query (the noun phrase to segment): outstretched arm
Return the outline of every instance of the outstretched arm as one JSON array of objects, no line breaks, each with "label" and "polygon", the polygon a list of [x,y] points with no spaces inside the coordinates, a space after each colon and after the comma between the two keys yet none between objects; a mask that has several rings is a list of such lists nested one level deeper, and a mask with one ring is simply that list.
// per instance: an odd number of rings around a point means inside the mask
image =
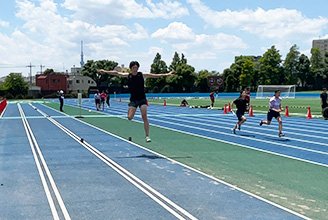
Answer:
[{"label": "outstretched arm", "polygon": [[158,78],[162,77],[169,76],[173,75],[175,71],[173,70],[168,73],[164,74],[145,73],[143,73],[143,76],[146,78]]},{"label": "outstretched arm", "polygon": [[117,70],[112,70],[108,71],[103,69],[97,69],[97,71],[101,74],[108,74],[116,76],[127,77],[128,77],[128,73],[124,73],[116,71]]}]

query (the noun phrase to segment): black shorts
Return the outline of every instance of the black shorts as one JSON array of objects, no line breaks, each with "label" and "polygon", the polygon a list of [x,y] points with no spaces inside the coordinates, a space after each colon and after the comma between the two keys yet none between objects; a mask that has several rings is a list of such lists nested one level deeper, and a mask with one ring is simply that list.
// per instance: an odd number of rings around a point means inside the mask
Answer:
[{"label": "black shorts", "polygon": [[101,98],[101,103],[104,103],[105,102],[105,98]]},{"label": "black shorts", "polygon": [[95,99],[95,103],[98,104],[100,104],[100,99]]},{"label": "black shorts", "polygon": [[135,107],[135,108],[139,107],[139,108],[143,105],[147,105],[147,100],[145,99],[141,99],[143,100],[130,100],[129,104],[127,105],[130,106]]},{"label": "black shorts", "polygon": [[244,111],[238,111],[237,109],[236,115],[239,121],[242,121],[242,116],[244,115]]},{"label": "black shorts", "polygon": [[273,111],[274,110],[269,110],[268,114],[267,115],[267,119],[268,121],[272,121],[272,118],[275,118],[278,119],[276,118],[281,117],[279,112]]}]

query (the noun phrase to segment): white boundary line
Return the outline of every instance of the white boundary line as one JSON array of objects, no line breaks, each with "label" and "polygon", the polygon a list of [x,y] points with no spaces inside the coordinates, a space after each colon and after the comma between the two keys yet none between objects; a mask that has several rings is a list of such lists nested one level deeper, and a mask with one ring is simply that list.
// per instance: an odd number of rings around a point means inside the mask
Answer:
[{"label": "white boundary line", "polygon": [[[160,200],[161,199],[170,205],[175,209],[179,211],[184,215],[193,220],[197,220],[197,218],[192,215],[188,212],[179,206],[157,191],[141,180],[124,168],[112,160],[104,154],[85,141],[81,142],[81,138],[67,128],[65,127],[55,120],[49,117],[43,112],[37,108],[37,111],[58,127],[84,147],[101,160],[113,169],[123,177],[135,186],[164,208],[172,214],[179,219],[185,219],[180,215]],[[160,199],[156,198],[153,194],[159,197]],[[33,107],[35,106],[29,104]]]},{"label": "white boundary line", "polygon": [[[319,154],[328,155],[328,153],[326,152],[315,150],[300,147],[286,144],[267,141],[249,137],[239,136],[238,137],[240,138],[247,139],[270,144],[282,146],[295,149],[306,151]],[[150,120],[157,121],[174,125],[177,125],[183,127],[191,128],[204,131],[221,134],[224,135],[232,136],[234,137],[235,135],[230,133],[226,133],[218,131],[211,129],[200,128],[183,124],[178,124],[174,122],[164,121],[158,119],[150,118],[148,119]],[[247,148],[264,151],[267,152],[271,152],[269,151],[263,150],[253,147],[222,140],[220,139],[214,139],[214,140],[223,142],[236,145],[239,146],[247,146]],[[328,165],[312,161],[299,158],[300,160],[328,167]],[[202,123],[197,122],[197,124],[221,128],[228,129],[228,128],[217,125],[210,125]],[[328,146],[328,144],[312,142],[310,141],[304,141],[305,142],[322,145],[324,146]],[[265,134],[260,134],[267,136],[274,137],[276,136]],[[181,120],[186,121],[190,123],[195,123],[189,120]],[[290,156],[284,155],[290,158],[298,158],[296,157]],[[139,115],[134,116],[138,118],[142,117]],[[208,137],[203,135],[198,135],[202,137]],[[171,120],[177,120],[179,119],[175,119],[169,118]],[[282,155],[284,154],[274,153],[278,155]],[[156,126],[158,125],[151,124],[151,125]],[[177,129],[175,129],[179,131],[181,130]],[[301,141],[302,143],[302,140],[297,140]],[[179,122],[181,122],[181,121],[180,119]],[[166,117],[161,117],[164,118]]]},{"label": "white boundary line", "polygon": [[[52,176],[45,160],[42,153],[40,148],[34,136],[33,132],[26,119],[24,119],[30,135],[33,141],[35,147],[38,153],[39,157],[41,161],[50,183],[51,186],[56,197],[65,219],[69,220],[71,219],[69,214],[64,203],[56,185],[54,180]],[[23,110],[19,103],[17,103],[20,109],[22,117],[23,119],[25,116],[24,112]]]},{"label": "white boundary line", "polygon": [[[159,153],[132,142],[128,142],[142,149],[159,156],[164,158],[172,162],[180,165],[195,172],[207,177],[211,179],[219,182],[230,187],[260,200],[290,213],[302,218],[306,220],[314,220],[310,218],[294,211],[280,205],[250,192],[240,188],[236,186],[217,178],[196,169],[187,165],[170,158]],[[124,141],[127,142],[127,140],[121,137],[107,131],[85,122],[84,121],[73,118],[73,119],[78,121],[98,130]],[[168,129],[168,128],[156,125],[153,125],[153,126],[162,128],[168,130],[175,131],[186,134],[203,138],[217,141],[218,140],[214,139],[208,137],[205,137],[198,135],[181,131],[173,129]],[[262,152],[279,156],[288,157],[286,158],[292,159],[301,160],[297,158],[293,158],[285,155],[280,155],[272,152],[268,152],[261,150],[257,149],[253,149],[254,150],[262,151]],[[57,110],[47,106],[43,105],[45,107],[58,112]],[[253,148],[249,148],[251,147],[243,146],[244,147],[252,149]],[[241,146],[242,145],[232,144],[233,145]],[[303,162],[307,162],[309,161],[304,161],[300,160]],[[122,118],[122,119],[127,120],[126,118]],[[134,121],[140,123],[142,122],[136,121]],[[227,143],[230,144],[232,143]]]},{"label": "white boundary line", "polygon": [[22,122],[24,126],[29,143],[31,148],[36,165],[41,179],[42,184],[46,194],[48,201],[53,217],[55,220],[59,220],[59,217],[53,200],[48,186],[46,182],[45,177],[43,172],[39,161],[36,154],[30,134],[26,125],[26,122],[24,118],[24,113],[23,113],[20,105],[18,103],[18,108],[21,115]]}]

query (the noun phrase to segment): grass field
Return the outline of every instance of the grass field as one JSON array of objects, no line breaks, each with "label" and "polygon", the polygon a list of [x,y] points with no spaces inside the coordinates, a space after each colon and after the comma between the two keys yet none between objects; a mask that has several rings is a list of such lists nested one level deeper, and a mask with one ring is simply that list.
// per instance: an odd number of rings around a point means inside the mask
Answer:
[{"label": "grass field", "polygon": [[[312,116],[322,118],[321,113],[321,109],[320,98],[296,98],[292,99],[283,99],[282,104],[283,108],[288,107],[290,116],[295,116],[304,117],[307,115],[308,109],[310,106]],[[268,105],[269,99],[251,99],[251,104],[253,107],[253,111],[257,113],[266,113],[268,109]],[[209,98],[198,99],[190,98],[191,99],[186,98],[190,106],[203,106],[210,105],[211,103]],[[221,98],[215,100],[214,109],[222,109],[225,105],[230,103],[235,99],[219,99]],[[173,105],[177,106],[181,104],[182,99],[167,99],[166,102],[167,105]],[[163,99],[149,99],[149,103],[163,105],[164,101]],[[285,114],[284,112],[281,114]]]}]

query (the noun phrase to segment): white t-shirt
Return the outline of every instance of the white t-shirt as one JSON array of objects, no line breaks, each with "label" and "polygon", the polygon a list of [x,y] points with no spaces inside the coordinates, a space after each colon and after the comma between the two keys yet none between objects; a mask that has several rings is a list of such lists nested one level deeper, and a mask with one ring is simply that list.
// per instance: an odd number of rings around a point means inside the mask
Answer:
[{"label": "white t-shirt", "polygon": [[277,98],[274,96],[270,99],[269,103],[269,107],[270,109],[273,108],[278,110],[281,104],[282,99],[280,98],[282,97]]}]

